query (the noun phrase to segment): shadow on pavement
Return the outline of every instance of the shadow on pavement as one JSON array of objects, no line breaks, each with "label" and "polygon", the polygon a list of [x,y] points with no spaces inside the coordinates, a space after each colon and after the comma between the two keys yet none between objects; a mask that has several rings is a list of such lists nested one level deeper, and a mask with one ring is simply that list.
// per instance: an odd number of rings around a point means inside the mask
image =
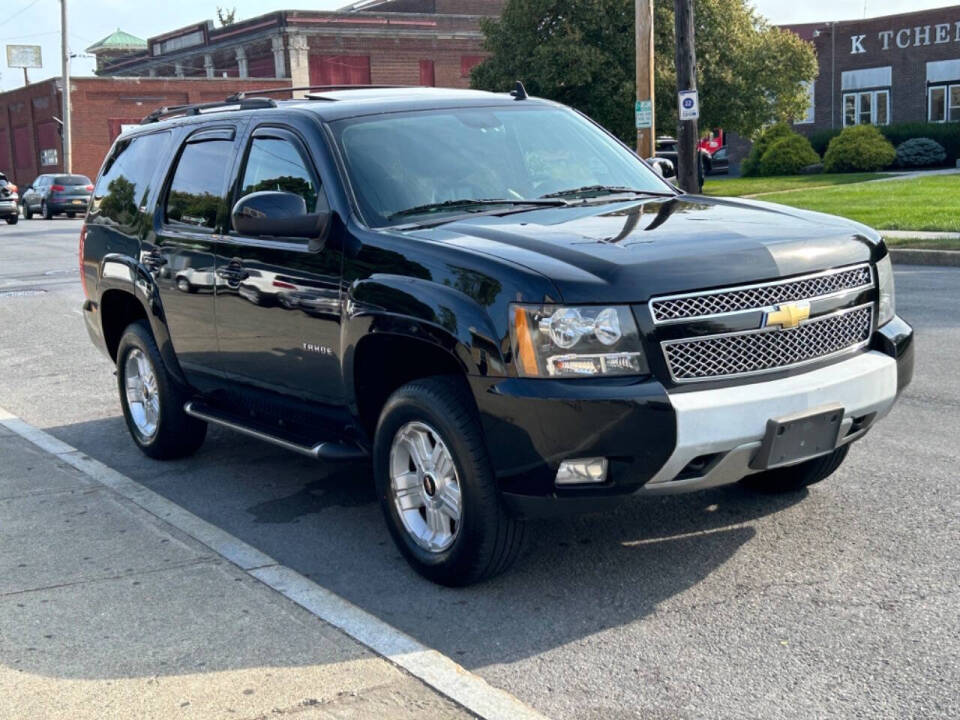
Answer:
[{"label": "shadow on pavement", "polygon": [[512,571],[479,586],[457,590],[439,587],[419,578],[403,561],[390,539],[374,495],[369,466],[319,464],[219,429],[211,429],[205,446],[192,458],[165,464],[144,458],[129,441],[122,419],[116,417],[50,429],[51,433],[227,531],[469,668],[516,661],[639,619],[653,612],[660,602],[691,589],[732,557],[756,532],[745,523],[786,509],[807,495],[756,496],[735,486],[686,495],[629,499],[613,513],[529,522],[526,547]]}]

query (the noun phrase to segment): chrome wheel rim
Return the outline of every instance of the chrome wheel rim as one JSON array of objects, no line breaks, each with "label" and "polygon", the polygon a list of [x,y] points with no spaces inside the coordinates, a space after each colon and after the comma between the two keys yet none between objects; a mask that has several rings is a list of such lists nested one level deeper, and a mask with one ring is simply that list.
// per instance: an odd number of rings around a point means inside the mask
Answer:
[{"label": "chrome wheel rim", "polygon": [[157,433],[159,423],[160,405],[156,376],[152,364],[141,350],[134,348],[127,355],[124,367],[124,379],[126,399],[131,419],[139,434],[147,441]]},{"label": "chrome wheel rim", "polygon": [[435,553],[446,551],[454,542],[461,528],[462,508],[459,478],[451,453],[435,429],[422,422],[410,422],[401,427],[395,435],[390,452],[390,490],[393,502],[405,530],[420,548]]}]

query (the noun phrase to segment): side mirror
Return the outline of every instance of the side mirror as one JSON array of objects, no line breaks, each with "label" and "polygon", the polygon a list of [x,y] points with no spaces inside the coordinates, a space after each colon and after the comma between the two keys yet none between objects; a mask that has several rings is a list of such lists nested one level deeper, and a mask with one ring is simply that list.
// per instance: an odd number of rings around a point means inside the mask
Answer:
[{"label": "side mirror", "polygon": [[232,224],[236,232],[246,236],[309,239],[310,249],[315,251],[323,248],[330,222],[331,212],[327,210],[315,213],[308,213],[305,201],[299,194],[281,191],[260,191],[245,196],[236,203],[232,211]]}]

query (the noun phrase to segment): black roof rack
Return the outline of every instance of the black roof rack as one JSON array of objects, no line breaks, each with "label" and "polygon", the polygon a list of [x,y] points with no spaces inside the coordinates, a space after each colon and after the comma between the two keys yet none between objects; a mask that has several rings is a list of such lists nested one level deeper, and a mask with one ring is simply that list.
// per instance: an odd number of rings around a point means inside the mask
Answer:
[{"label": "black roof rack", "polygon": [[235,102],[247,98],[289,92],[318,91],[331,91],[377,89],[408,89],[419,86],[399,85],[375,84],[355,85],[319,85],[288,87],[281,87],[237,92],[227,98],[227,102]]},{"label": "black roof rack", "polygon": [[159,108],[142,119],[141,124],[147,124],[157,122],[162,119],[178,116],[195,116],[205,112],[217,110],[226,111],[230,109],[246,110],[276,107],[276,103],[273,99],[258,97],[248,98],[231,96],[222,102],[214,102],[182,105],[178,106],[166,106]]}]

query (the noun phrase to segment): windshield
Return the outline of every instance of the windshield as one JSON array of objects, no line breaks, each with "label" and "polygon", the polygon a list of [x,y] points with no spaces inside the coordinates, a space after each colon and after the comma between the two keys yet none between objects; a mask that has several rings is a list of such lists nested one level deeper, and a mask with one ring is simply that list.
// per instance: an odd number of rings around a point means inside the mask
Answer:
[{"label": "windshield", "polygon": [[473,211],[488,211],[496,204],[475,201],[504,200],[505,206],[522,207],[525,200],[537,200],[566,191],[600,186],[658,193],[672,190],[620,143],[573,111],[550,106],[532,105],[524,107],[463,108],[401,113],[347,119],[332,124],[364,220],[374,228],[417,221],[419,215],[461,215],[468,208]]}]

